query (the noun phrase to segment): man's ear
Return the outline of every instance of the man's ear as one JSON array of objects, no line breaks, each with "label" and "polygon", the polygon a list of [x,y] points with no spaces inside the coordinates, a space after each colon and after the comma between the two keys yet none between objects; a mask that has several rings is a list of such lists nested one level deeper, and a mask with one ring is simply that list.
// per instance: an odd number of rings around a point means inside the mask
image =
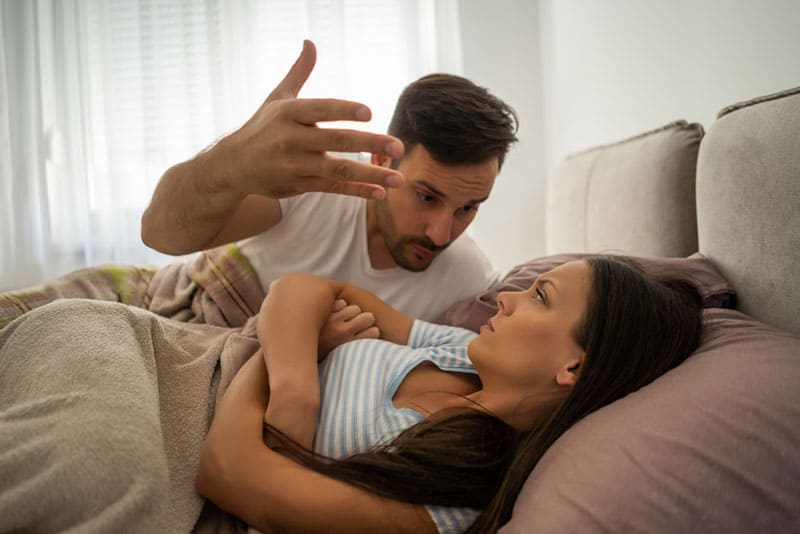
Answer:
[{"label": "man's ear", "polygon": [[583,361],[583,356],[579,357],[576,357],[569,360],[556,372],[555,381],[558,385],[569,387],[574,386],[578,379]]},{"label": "man's ear", "polygon": [[371,154],[371,164],[389,168],[393,159],[384,155],[376,154]]}]

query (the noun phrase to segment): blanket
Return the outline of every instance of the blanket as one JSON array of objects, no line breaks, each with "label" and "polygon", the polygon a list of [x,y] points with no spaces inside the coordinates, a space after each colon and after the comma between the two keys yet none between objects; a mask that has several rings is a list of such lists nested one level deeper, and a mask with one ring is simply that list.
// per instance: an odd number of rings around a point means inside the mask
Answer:
[{"label": "blanket", "polygon": [[248,321],[239,329],[170,320],[140,308],[113,302],[67,298],[28,311],[0,332],[0,531],[161,532],[232,532],[246,530],[244,525],[205,502],[193,490],[201,446],[218,399],[242,363],[258,349],[254,320]]},{"label": "blanket", "polygon": [[0,328],[33,309],[62,298],[81,298],[119,302],[149,310],[156,314],[184,322],[205,323],[220,326],[241,326],[258,311],[265,294],[251,265],[234,243],[200,253],[192,260],[178,262],[159,268],[113,265],[105,265],[78,270],[41,286],[0,294]]}]

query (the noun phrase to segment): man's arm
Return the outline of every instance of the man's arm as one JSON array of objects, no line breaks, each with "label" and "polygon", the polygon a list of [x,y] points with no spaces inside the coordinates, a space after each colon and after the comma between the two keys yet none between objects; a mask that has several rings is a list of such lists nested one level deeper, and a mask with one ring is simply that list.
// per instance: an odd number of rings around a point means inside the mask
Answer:
[{"label": "man's arm", "polygon": [[368,152],[396,158],[403,154],[403,144],[395,137],[352,130],[317,128],[317,122],[342,120],[369,121],[372,112],[363,104],[335,99],[297,99],[297,95],[312,71],[316,58],[316,51],[311,41],[305,41],[303,51],[286,76],[255,113],[242,127],[191,159],[171,167],[162,177],[142,218],[141,235],[143,242],[153,248],[171,254],[189,253],[258,234],[274,226],[282,217],[277,199],[314,191],[344,194],[368,198],[383,198],[386,187],[395,187],[402,182],[402,175],[391,169],[331,156],[327,152]]},{"label": "man's arm", "polygon": [[436,528],[423,506],[394,501],[310,470],[268,448],[262,440],[262,415],[267,405],[267,380],[263,361],[257,353],[239,371],[226,391],[218,407],[202,450],[196,485],[198,493],[209,499],[222,509],[235,515],[262,532],[435,532]]}]

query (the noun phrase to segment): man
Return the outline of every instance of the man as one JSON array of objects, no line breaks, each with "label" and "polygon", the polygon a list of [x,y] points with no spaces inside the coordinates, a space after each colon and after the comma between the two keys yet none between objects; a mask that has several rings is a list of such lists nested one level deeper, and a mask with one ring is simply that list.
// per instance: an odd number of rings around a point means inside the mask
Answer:
[{"label": "man", "polygon": [[[296,99],[298,93],[312,71],[317,55],[313,44],[306,40],[302,52],[289,73],[244,126],[193,158],[171,168],[164,174],[142,219],[142,239],[147,245],[166,253],[184,254],[236,241],[253,266],[264,289],[281,274],[303,271],[352,283],[370,290],[406,314],[431,320],[454,302],[482,291],[494,282],[498,275],[471,239],[462,234],[488,196],[510,145],[516,141],[516,116],[512,109],[485,90],[458,76],[431,75],[411,84],[401,95],[389,128],[389,135],[316,127],[317,122],[337,120],[369,120],[370,112],[363,104],[330,99]],[[371,152],[371,164],[335,157],[328,152]]]}]

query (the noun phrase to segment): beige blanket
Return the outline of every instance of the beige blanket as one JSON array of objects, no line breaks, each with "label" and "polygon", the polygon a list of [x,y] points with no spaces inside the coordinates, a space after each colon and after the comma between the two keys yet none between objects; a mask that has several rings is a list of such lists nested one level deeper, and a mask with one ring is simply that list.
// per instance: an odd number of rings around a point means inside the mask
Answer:
[{"label": "beige blanket", "polygon": [[193,489],[200,449],[218,398],[242,362],[258,348],[252,319],[237,329],[172,321],[145,310],[113,302],[67,298],[29,311],[0,332],[0,531],[159,532],[229,532],[245,528],[233,518],[204,503]]},{"label": "beige blanket", "polygon": [[202,252],[190,260],[176,262],[157,269],[146,267],[123,265],[104,265],[78,270],[38,286],[0,294],[0,328],[33,309],[62,298],[81,298],[119,302],[150,310],[158,315],[186,322],[213,324],[219,326],[242,326],[248,318],[258,312],[264,293],[249,261],[234,243]]}]

